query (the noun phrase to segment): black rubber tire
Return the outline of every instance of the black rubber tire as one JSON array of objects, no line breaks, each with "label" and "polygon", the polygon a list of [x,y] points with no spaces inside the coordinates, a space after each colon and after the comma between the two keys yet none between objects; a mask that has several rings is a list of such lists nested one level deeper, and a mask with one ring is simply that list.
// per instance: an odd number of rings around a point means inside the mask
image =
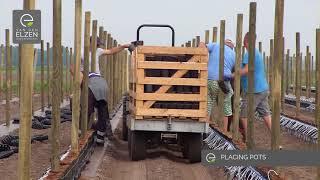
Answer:
[{"label": "black rubber tire", "polygon": [[128,130],[128,145],[129,159],[131,156],[131,142],[132,136],[131,138],[132,134],[132,132],[129,128]]},{"label": "black rubber tire", "polygon": [[187,142],[187,138],[188,134],[186,133],[180,133],[179,136],[180,136],[179,139],[180,142],[179,142],[182,147],[182,152],[183,158],[188,158],[188,146],[189,144]]},{"label": "black rubber tire", "polygon": [[128,98],[126,95],[123,99],[123,107],[122,122],[122,138],[124,141],[128,141],[128,131],[127,120],[129,112],[127,112],[127,109],[126,111],[128,104]]},{"label": "black rubber tire", "polygon": [[130,133],[130,146],[129,151],[130,159],[133,161],[144,160],[146,157],[146,144],[145,135],[143,131],[129,131]]},{"label": "black rubber tire", "polygon": [[196,163],[201,161],[201,153],[203,141],[203,138],[201,133],[189,133],[185,135],[187,147],[186,152],[186,154],[188,158],[190,163]]}]

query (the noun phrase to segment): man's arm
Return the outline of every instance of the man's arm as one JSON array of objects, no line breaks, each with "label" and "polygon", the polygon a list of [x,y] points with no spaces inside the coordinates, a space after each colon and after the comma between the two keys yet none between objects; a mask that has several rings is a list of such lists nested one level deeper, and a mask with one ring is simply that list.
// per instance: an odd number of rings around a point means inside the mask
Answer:
[{"label": "man's arm", "polygon": [[[244,67],[240,69],[240,76],[244,76],[248,74],[248,63],[247,65],[246,63]],[[235,78],[235,72],[232,73],[232,78]]]},{"label": "man's arm", "polygon": [[109,49],[105,49],[102,53],[101,55],[112,55],[117,53],[123,50],[124,49],[129,47],[130,45],[131,44],[126,44],[124,45],[123,45]]}]

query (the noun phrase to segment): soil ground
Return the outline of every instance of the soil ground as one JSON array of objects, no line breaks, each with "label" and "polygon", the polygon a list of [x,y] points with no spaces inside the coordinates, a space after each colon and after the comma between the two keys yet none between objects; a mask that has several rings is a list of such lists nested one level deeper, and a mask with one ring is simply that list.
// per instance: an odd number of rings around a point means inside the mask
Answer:
[{"label": "soil ground", "polygon": [[[11,119],[19,117],[19,113],[20,109],[18,100],[10,103],[10,109]],[[35,94],[33,98],[33,104],[34,110],[37,110],[41,108],[41,98],[40,94]],[[0,124],[2,124],[6,122],[5,117],[5,111],[6,105],[4,104],[0,104]],[[43,105],[47,106],[47,97],[45,94],[45,104]]]},{"label": "soil ground", "polygon": [[[51,148],[48,140],[43,142],[33,141],[31,148],[31,178],[36,179],[40,178],[46,171],[50,166],[50,160]],[[17,153],[7,158],[0,160],[0,168],[1,180],[12,180],[17,179],[18,159],[18,155]],[[71,122],[66,122],[61,124],[60,143],[60,150],[61,154],[65,152],[69,147],[71,135],[70,128],[71,130]],[[19,116],[19,102],[13,102],[10,104],[11,108],[11,119]],[[34,109],[40,109],[41,107],[40,95],[36,94],[33,98],[34,105]],[[0,105],[0,124],[5,123],[5,105]],[[50,129],[38,130],[32,128],[32,135],[37,135],[41,134],[48,135]],[[18,129],[11,134],[18,135]],[[46,99],[45,95],[45,105],[47,105]]]},{"label": "soil ground", "polygon": [[[147,159],[140,161],[130,161],[128,154],[127,143],[123,141],[121,148],[115,149],[97,147],[96,151],[105,151],[102,159],[99,163],[98,168],[95,175],[90,177],[82,175],[81,180],[125,180],[129,179],[134,180],[204,180],[216,180],[227,179],[222,168],[205,167],[199,163],[193,164],[189,164],[186,160],[182,158],[182,153],[170,151],[163,148],[159,148],[148,152]],[[115,134],[120,138],[121,122],[115,131]],[[116,116],[116,118],[123,118],[120,116]],[[94,162],[91,163],[87,165],[93,165]]]},{"label": "soil ground", "polygon": [[[48,140],[41,142],[36,141],[32,143],[31,150],[31,179],[39,179],[46,171],[50,166],[50,160],[51,148]],[[7,158],[0,160],[0,171],[1,177],[0,179],[5,180],[12,180],[17,179],[18,159],[18,155],[17,153]],[[69,147],[70,143],[70,136],[71,122],[66,122],[61,124],[60,143],[60,150],[61,154],[66,151]],[[38,130],[32,129],[32,135],[41,134],[49,134],[49,129],[42,130]],[[14,133],[18,134],[18,131]]]},{"label": "soil ground", "polygon": [[[82,177],[81,179],[124,180],[129,179],[133,180],[137,179],[142,180],[195,180],[207,179],[218,180],[227,179],[224,172],[224,169],[220,168],[207,167],[203,166],[199,163],[194,164],[190,164],[182,158],[181,153],[169,151],[162,148],[148,152],[148,156],[146,160],[135,162],[129,160],[126,142],[122,142],[125,148],[116,149],[99,149],[105,152],[99,163],[94,177]],[[31,173],[32,179],[37,179],[43,174],[50,165],[49,157],[50,151],[50,146],[47,140],[46,142],[35,142],[32,146],[32,162]],[[316,167],[281,167],[280,172],[289,180],[316,180]],[[0,169],[1,179],[8,180],[17,179],[17,165],[18,153],[8,158],[0,160]],[[263,122],[257,120],[255,123],[255,144],[257,149],[270,149],[271,136]],[[281,144],[284,149],[297,150],[312,149],[314,146],[295,137],[286,132],[281,131]],[[62,123],[60,136],[61,144],[61,154],[68,149],[70,142],[70,122]],[[304,112],[300,113],[311,121],[313,121],[313,113]],[[294,107],[285,105],[285,113],[292,113]],[[33,130],[32,133],[37,134],[48,133],[48,130]],[[115,133],[119,136],[121,127],[121,122]],[[1,108],[1,118],[3,113]],[[14,111],[12,114],[17,115]],[[11,108],[14,110],[18,108]]]},{"label": "soil ground", "polygon": [[[149,152],[146,160],[135,162],[129,160],[127,149],[119,149],[115,150],[106,150],[96,174],[96,176],[88,179],[114,180],[130,179],[135,180],[135,179],[158,180],[174,180],[178,179],[185,180],[212,179],[222,180],[223,179],[227,179],[222,168],[203,167],[200,163],[194,164],[189,164],[186,160],[182,159],[180,153],[172,152],[163,149],[159,149],[155,151]],[[316,167],[298,167],[280,167],[279,172],[289,180],[315,180],[317,175]],[[302,150],[313,149],[314,145],[299,139],[284,131],[281,131],[281,143],[283,149],[292,150]],[[271,145],[271,137],[269,132],[263,122],[257,120],[254,125],[255,129],[255,144],[257,149],[270,149]],[[302,112],[302,114],[312,120],[312,113],[310,114]],[[286,107],[286,111],[290,112],[292,107]],[[84,177],[81,179],[87,179]]]}]

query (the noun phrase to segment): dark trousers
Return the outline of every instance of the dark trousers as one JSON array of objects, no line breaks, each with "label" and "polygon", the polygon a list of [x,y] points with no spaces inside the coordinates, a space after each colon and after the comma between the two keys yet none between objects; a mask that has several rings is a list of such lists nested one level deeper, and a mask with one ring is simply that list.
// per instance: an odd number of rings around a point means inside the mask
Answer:
[{"label": "dark trousers", "polygon": [[97,108],[98,114],[98,119],[97,123],[91,127],[98,132],[97,133],[101,135],[104,134],[107,136],[105,137],[109,137],[113,135],[111,126],[110,121],[108,109],[108,103],[104,100],[97,101],[89,87],[88,96],[88,120],[89,120],[92,113],[94,113],[95,109],[96,108]]}]

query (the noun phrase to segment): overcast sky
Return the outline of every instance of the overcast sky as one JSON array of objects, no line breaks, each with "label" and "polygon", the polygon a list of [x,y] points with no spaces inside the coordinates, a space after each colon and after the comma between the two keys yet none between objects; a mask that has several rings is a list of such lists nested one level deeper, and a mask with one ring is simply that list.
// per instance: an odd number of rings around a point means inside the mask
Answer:
[{"label": "overcast sky", "polygon": [[[98,19],[98,26],[102,26],[116,38],[120,43],[124,43],[134,41],[136,37],[136,28],[141,24],[147,23],[166,24],[172,25],[176,31],[176,44],[180,45],[195,36],[200,35],[203,41],[204,35],[204,31],[220,24],[220,20],[226,20],[226,37],[235,41],[236,23],[236,17],[238,13],[244,13],[244,32],[248,31],[249,11],[249,0],[134,0],[83,0],[83,15],[85,11],[91,11],[92,15],[92,19]],[[284,32],[286,39],[286,47],[295,51],[295,32],[301,32],[302,52],[305,52],[305,46],[310,45],[313,52],[315,49],[315,30],[320,24],[320,0],[285,0]],[[274,26],[274,12],[275,0],[257,0],[257,29],[258,41],[263,41],[263,49],[269,52],[269,40],[273,38]],[[62,44],[70,47],[74,45],[74,4],[75,0],[62,0]],[[0,36],[0,43],[4,43],[5,28],[12,28],[12,10],[22,8],[23,0],[0,0],[0,27],[1,31]],[[42,38],[46,41],[52,42],[52,0],[36,0],[36,9],[42,10]],[[163,45],[170,44],[170,31],[166,30],[154,29],[152,30],[143,30],[141,36],[146,44],[159,45]]]}]

